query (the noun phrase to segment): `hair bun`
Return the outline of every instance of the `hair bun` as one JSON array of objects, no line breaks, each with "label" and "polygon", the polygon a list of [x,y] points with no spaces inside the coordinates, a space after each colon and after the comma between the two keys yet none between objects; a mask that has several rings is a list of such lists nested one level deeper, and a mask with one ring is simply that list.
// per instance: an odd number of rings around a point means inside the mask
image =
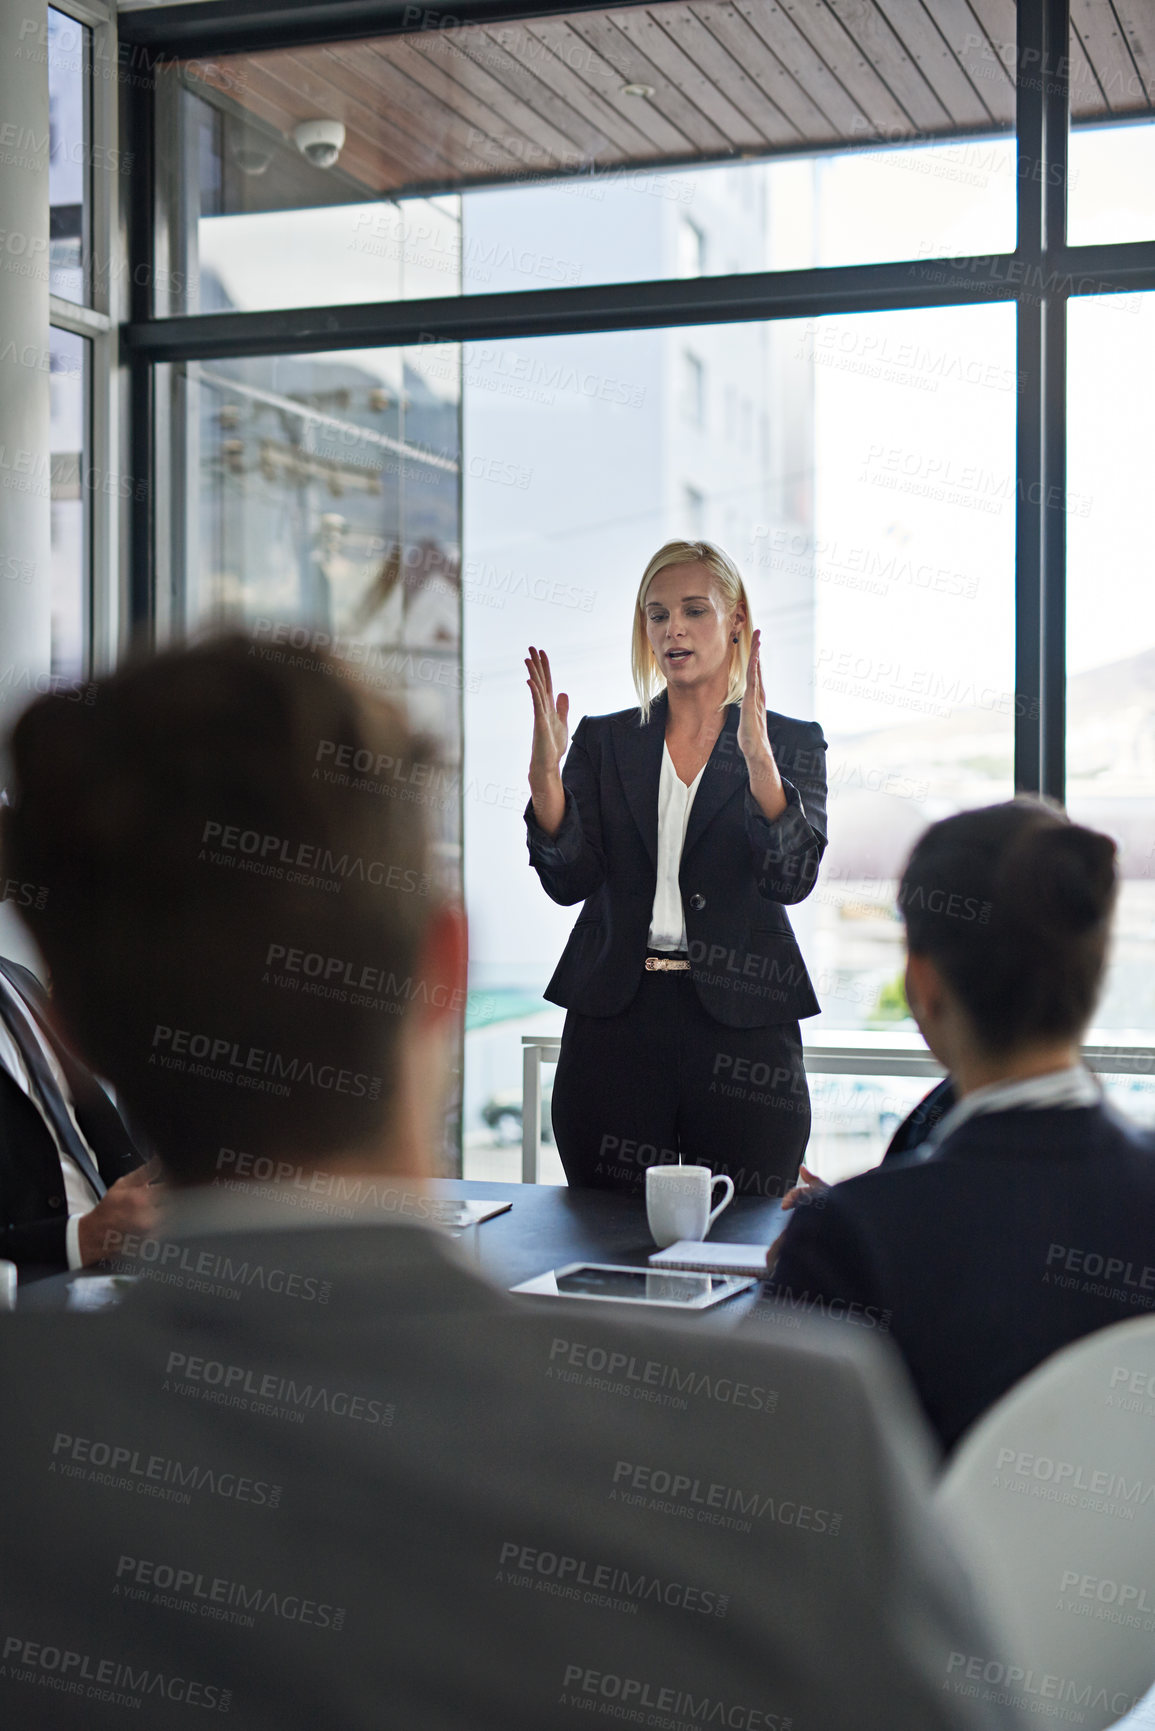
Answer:
[{"label": "hair bun", "polygon": [[1077,934],[1089,929],[1110,915],[1116,889],[1116,846],[1109,837],[1071,822],[1036,826],[1025,835],[1017,864],[1034,923]]}]

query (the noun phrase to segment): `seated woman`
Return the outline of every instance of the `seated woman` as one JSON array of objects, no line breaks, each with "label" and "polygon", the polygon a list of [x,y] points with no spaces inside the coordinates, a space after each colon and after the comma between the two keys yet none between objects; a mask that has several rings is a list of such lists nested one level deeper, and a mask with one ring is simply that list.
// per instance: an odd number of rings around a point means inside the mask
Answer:
[{"label": "seated woman", "polygon": [[769,1289],[779,1304],[887,1326],[907,1362],[922,1403],[945,1448],[1010,1387],[1052,1352],[1097,1328],[1155,1310],[1155,1141],[1114,1114],[1080,1060],[1080,1044],[1101,984],[1116,888],[1113,842],[1034,800],[1018,800],[954,816],[931,827],[916,845],[902,879],[898,901],[907,927],[907,1001],[928,1045],[950,1073],[957,1102],[936,1124],[922,1159],[895,1162],[800,1200],[780,1241]]}]

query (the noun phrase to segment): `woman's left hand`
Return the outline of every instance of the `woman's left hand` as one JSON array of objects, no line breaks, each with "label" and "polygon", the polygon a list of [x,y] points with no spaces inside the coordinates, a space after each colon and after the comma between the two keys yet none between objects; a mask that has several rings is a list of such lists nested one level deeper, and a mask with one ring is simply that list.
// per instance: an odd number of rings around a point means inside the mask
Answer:
[{"label": "woman's left hand", "polygon": [[737,732],[737,742],[746,762],[753,796],[765,816],[771,820],[779,816],[788,804],[767,733],[765,696],[760,665],[760,630],[754,630]]},{"label": "woman's left hand", "polygon": [[760,630],[755,630],[753,634],[737,733],[737,743],[748,764],[753,759],[755,763],[773,757],[767,734],[765,718],[765,697],[760,665]]}]

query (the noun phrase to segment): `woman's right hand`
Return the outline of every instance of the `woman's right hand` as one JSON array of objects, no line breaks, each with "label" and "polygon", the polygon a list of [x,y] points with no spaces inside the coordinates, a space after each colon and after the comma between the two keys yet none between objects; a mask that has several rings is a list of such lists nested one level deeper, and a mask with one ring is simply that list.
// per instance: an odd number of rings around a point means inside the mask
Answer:
[{"label": "woman's right hand", "polygon": [[531,646],[525,663],[530,675],[528,682],[533,700],[534,726],[530,768],[531,789],[535,784],[544,785],[560,775],[560,765],[568,744],[568,721],[569,699],[565,693],[559,693],[555,701],[548,655]]}]

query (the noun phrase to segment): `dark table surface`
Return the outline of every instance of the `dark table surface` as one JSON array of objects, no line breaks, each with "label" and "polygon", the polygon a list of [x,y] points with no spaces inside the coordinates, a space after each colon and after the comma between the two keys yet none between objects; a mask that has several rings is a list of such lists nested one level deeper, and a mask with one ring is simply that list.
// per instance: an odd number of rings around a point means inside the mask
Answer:
[{"label": "dark table surface", "polygon": [[[655,1247],[647,1226],[644,1200],[603,1190],[449,1179],[435,1181],[433,1192],[444,1197],[510,1201],[510,1210],[460,1233],[458,1247],[482,1275],[505,1288],[571,1262],[592,1261],[644,1266]],[[759,1197],[737,1197],[716,1222],[709,1235],[714,1241],[770,1244],[785,1223],[778,1201]],[[54,1276],[19,1287],[19,1309],[57,1309],[66,1306],[68,1287],[98,1269]],[[689,1314],[737,1319],[754,1303],[757,1287],[710,1312]]]}]

